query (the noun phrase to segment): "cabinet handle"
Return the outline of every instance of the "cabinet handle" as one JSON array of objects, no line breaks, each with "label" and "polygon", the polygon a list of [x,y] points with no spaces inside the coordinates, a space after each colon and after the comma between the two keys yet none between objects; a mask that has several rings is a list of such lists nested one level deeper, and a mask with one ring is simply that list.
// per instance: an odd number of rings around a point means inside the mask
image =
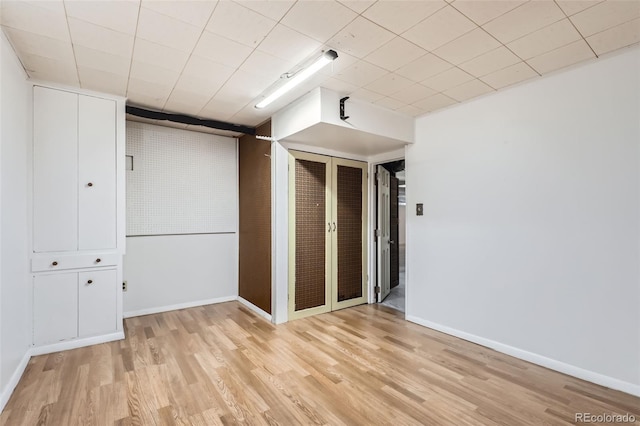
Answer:
[{"label": "cabinet handle", "polygon": [[333,230],[335,233],[336,229],[336,224],[337,223],[333,222]]},{"label": "cabinet handle", "polygon": [[88,187],[92,187],[93,185],[92,181],[91,183],[90,181],[87,185]]},{"label": "cabinet handle", "polygon": [[98,263],[102,262],[101,261],[100,257],[99,259],[98,257],[95,262]]},{"label": "cabinet handle", "polygon": [[53,261],[52,264],[52,266],[57,266],[58,264],[58,262],[57,261]]},{"label": "cabinet handle", "polygon": [[87,283],[87,284],[91,284],[94,282],[92,280],[88,280]]},{"label": "cabinet handle", "polygon": [[329,221],[328,226],[328,232],[331,232],[331,224]]}]

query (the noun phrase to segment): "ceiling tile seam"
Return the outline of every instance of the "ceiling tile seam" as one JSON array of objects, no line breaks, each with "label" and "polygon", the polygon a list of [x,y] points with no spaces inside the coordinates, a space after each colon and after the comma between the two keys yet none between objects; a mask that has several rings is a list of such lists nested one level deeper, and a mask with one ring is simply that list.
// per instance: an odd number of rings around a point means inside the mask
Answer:
[{"label": "ceiling tile seam", "polygon": [[79,71],[79,67],[76,54],[75,47],[72,37],[69,24],[69,18],[67,10],[66,0],[62,2],[67,30],[69,36],[69,40],[71,47],[74,59],[76,74],[79,87],[83,87],[82,82],[80,78]]},{"label": "ceiling tile seam", "polygon": [[[206,22],[203,26],[199,36],[193,45],[186,61],[175,81],[172,88],[164,102],[162,106],[161,111],[165,111],[166,106],[183,74],[191,58],[194,54],[194,52],[207,28],[214,14],[217,9],[219,3],[217,1]],[[206,106],[211,99],[205,103],[205,107]]]},{"label": "ceiling tile seam", "polygon": [[128,97],[129,91],[129,87],[131,78],[131,74],[136,42],[141,10],[141,0],[138,0],[138,10],[136,22],[136,26],[134,34],[131,53],[131,57],[129,65],[129,70],[127,78],[127,82],[125,90],[125,97]]},{"label": "ceiling tile seam", "polygon": [[[142,8],[146,10],[163,16],[164,17],[172,19],[180,22],[180,23],[189,25],[197,28],[198,26],[179,17],[167,14],[158,10],[152,8],[146,7],[142,2],[146,0],[141,0],[140,3],[140,8]],[[69,0],[64,0],[67,1]],[[217,7],[217,2],[216,5]],[[215,5],[214,8],[215,10]],[[140,9],[139,12],[140,14]]]},{"label": "ceiling tile seam", "polygon": [[[445,0],[444,5],[433,12],[412,26],[408,28],[401,33],[404,34],[412,29],[416,26],[420,24],[427,19],[431,17],[448,6],[452,4]],[[381,24],[378,24],[365,16],[363,15],[366,10],[362,12],[361,16],[366,19],[392,33],[400,36],[401,34],[397,33],[391,29],[385,27]],[[377,3],[377,1],[371,5],[367,10]]]},{"label": "ceiling tile seam", "polygon": [[16,58],[17,58],[26,74],[28,78],[32,78],[32,77],[29,71],[25,65],[20,55],[18,55],[18,51],[15,46],[11,38],[4,30],[3,26],[0,26],[0,31],[2,31],[9,42],[9,44],[11,47]]},{"label": "ceiling tile seam", "polygon": [[[596,58],[600,57],[598,55],[590,44],[582,33],[577,27],[573,21],[570,16],[568,16],[562,7],[560,7],[556,0],[553,0],[555,4],[559,7],[563,14],[584,41],[595,56]],[[571,16],[575,16],[577,14],[575,14]],[[590,7],[594,7],[595,5],[594,5]],[[590,8],[585,9],[586,10]]]},{"label": "ceiling tile seam", "polygon": [[[251,9],[245,6],[241,3],[235,0],[230,0],[237,5],[249,10],[259,15],[272,21],[276,21],[271,17],[267,16],[253,9]],[[283,15],[278,21],[275,22],[280,23],[283,18],[288,14],[293,6],[297,3],[298,3],[298,0],[295,0]],[[225,1],[223,0],[218,0],[218,4],[221,1]],[[216,7],[217,9],[217,5],[216,3]]]},{"label": "ceiling tile seam", "polygon": [[[302,34],[305,36],[310,38],[323,44],[324,48],[327,48],[327,43],[348,26],[353,23],[356,19],[362,15],[356,13],[356,16],[350,21],[325,40],[318,39],[306,34]],[[290,12],[291,8],[290,8],[281,19],[278,23],[293,31],[300,32],[293,28],[282,22],[281,22],[287,15]]]}]

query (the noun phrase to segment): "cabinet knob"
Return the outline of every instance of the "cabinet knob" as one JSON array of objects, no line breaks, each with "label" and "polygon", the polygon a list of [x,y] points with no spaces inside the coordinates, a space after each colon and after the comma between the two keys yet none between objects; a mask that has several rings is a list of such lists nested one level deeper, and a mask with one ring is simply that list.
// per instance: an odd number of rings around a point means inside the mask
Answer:
[{"label": "cabinet knob", "polygon": [[92,280],[88,280],[87,283],[87,284],[91,284],[94,282]]},{"label": "cabinet knob", "polygon": [[100,257],[99,259],[98,257],[95,262],[98,263],[102,262],[101,261]]},{"label": "cabinet knob", "polygon": [[52,266],[57,266],[58,264],[58,262],[57,261],[53,261],[52,264]]},{"label": "cabinet knob", "polygon": [[90,181],[87,185],[88,187],[92,187],[93,185],[92,181],[91,183]]}]

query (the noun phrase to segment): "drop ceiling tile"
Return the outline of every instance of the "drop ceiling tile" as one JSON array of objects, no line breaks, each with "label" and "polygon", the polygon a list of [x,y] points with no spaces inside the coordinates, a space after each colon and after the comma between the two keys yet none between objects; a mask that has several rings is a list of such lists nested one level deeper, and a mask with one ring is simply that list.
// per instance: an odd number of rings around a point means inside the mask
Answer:
[{"label": "drop ceiling tile", "polygon": [[473,77],[459,68],[452,68],[422,82],[422,84],[439,92],[441,92],[464,83],[473,79]]},{"label": "drop ceiling tile", "polygon": [[556,0],[556,1],[560,8],[564,11],[567,16],[571,16],[595,5],[605,0]]},{"label": "drop ceiling tile", "polygon": [[78,72],[80,80],[80,86],[85,89],[122,96],[125,96],[127,87],[128,79],[127,75],[115,74],[98,69],[80,66],[78,66]]},{"label": "drop ceiling tile", "polygon": [[195,26],[167,16],[146,8],[141,8],[136,37],[178,50],[186,52],[191,52],[201,34],[202,30]]},{"label": "drop ceiling tile", "polygon": [[238,70],[227,80],[216,96],[228,100],[234,100],[244,105],[255,100],[259,96],[275,82],[265,79],[243,70]]},{"label": "drop ceiling tile", "polygon": [[456,65],[469,60],[496,48],[501,45],[498,41],[488,34],[481,28],[477,28],[454,40],[432,52],[441,58],[451,63]]},{"label": "drop ceiling tile", "polygon": [[206,27],[208,31],[228,38],[250,47],[255,48],[274,27],[277,22],[232,1],[222,1],[219,2]]},{"label": "drop ceiling tile", "polygon": [[232,116],[229,120],[231,122],[240,124],[248,126],[256,126],[263,122],[269,118],[271,114],[270,112],[266,111],[269,108],[261,109],[257,109],[252,106],[254,105],[247,105],[242,109]]},{"label": "drop ceiling tile", "polygon": [[236,68],[240,66],[253,50],[249,47],[210,32],[204,31],[193,52],[196,55],[208,58],[227,66]]},{"label": "drop ceiling tile", "polygon": [[235,70],[203,57],[192,55],[184,69],[175,87],[186,91],[207,93],[210,99],[214,95],[233,74]]},{"label": "drop ceiling tile", "polygon": [[322,45],[318,41],[304,35],[283,25],[279,24],[269,33],[258,47],[258,50],[267,53],[271,55],[291,62],[298,63],[308,58],[310,54],[318,49]]},{"label": "drop ceiling tile", "polygon": [[73,49],[70,40],[64,41],[47,37],[37,34],[11,28],[5,27],[4,30],[16,52],[21,56],[23,54],[30,54],[53,59],[73,61],[74,57]]},{"label": "drop ceiling tile", "polygon": [[388,96],[401,90],[413,85],[413,83],[411,80],[396,74],[390,73],[382,77],[365,86],[366,89],[379,93],[383,95]]},{"label": "drop ceiling tile", "polygon": [[173,85],[160,85],[146,81],[134,78],[130,78],[128,83],[127,92],[127,96],[132,102],[160,109],[164,106],[173,88]]},{"label": "drop ceiling tile", "polygon": [[119,32],[131,35],[135,35],[138,18],[139,6],[139,1],[64,1],[67,16],[75,18]]},{"label": "drop ceiling tile", "polygon": [[576,14],[570,18],[584,37],[586,37],[640,17],[640,1],[634,0],[612,0],[605,1],[590,8]]},{"label": "drop ceiling tile", "polygon": [[495,89],[499,89],[538,76],[538,74],[529,66],[523,62],[519,63],[492,73],[482,77],[481,80]]},{"label": "drop ceiling tile", "polygon": [[224,98],[216,96],[200,111],[198,115],[205,118],[226,121],[228,120],[243,108],[248,103],[244,102],[230,101]]},{"label": "drop ceiling tile", "polygon": [[338,2],[348,7],[360,15],[362,13],[374,4],[378,0],[338,0]]},{"label": "drop ceiling tile", "polygon": [[366,61],[386,69],[390,71],[394,71],[403,66],[427,54],[425,50],[406,40],[400,37],[396,37],[388,43],[384,45],[370,54],[365,59]]},{"label": "drop ceiling tile", "polygon": [[335,1],[299,1],[291,8],[281,22],[283,24],[319,41],[324,42],[333,36],[351,21],[356,18],[357,14],[348,8]]},{"label": "drop ceiling tile", "polygon": [[31,3],[23,1],[2,1],[0,4],[0,22],[3,26],[29,32],[63,41],[69,41],[69,34],[67,26],[66,18],[63,7],[51,8],[39,7],[37,3]]},{"label": "drop ceiling tile", "polygon": [[[99,70],[108,73],[126,77],[128,76],[131,62],[131,58],[123,57],[77,45],[74,49],[75,53],[75,59],[78,67],[83,67],[87,69]],[[81,84],[83,82],[82,75],[80,77]]]},{"label": "drop ceiling tile", "polygon": [[490,73],[517,63],[522,60],[504,46],[498,48],[471,60],[460,64],[458,67],[476,77],[480,77]]},{"label": "drop ceiling tile", "polygon": [[507,47],[521,58],[526,60],[568,44],[581,38],[580,34],[576,30],[568,19],[564,19],[527,35],[508,44]]},{"label": "drop ceiling tile", "polygon": [[156,12],[198,27],[203,28],[208,21],[216,5],[216,1],[169,1],[147,0],[142,0],[141,4],[142,8],[150,9]]},{"label": "drop ceiling tile", "polygon": [[416,103],[413,105],[418,108],[423,112],[429,112],[449,106],[458,103],[455,100],[441,93],[439,93]]},{"label": "drop ceiling tile", "polygon": [[539,56],[530,59],[526,62],[539,73],[543,74],[589,59],[596,57],[585,41],[581,39],[575,42]]},{"label": "drop ceiling tile", "polygon": [[134,60],[131,65],[130,78],[135,79],[162,86],[168,86],[173,87],[175,84],[180,74],[178,71],[172,71],[153,65],[142,62],[139,62]]},{"label": "drop ceiling tile", "polygon": [[422,81],[453,67],[453,65],[432,54],[429,53],[410,63],[396,70],[396,73],[417,82]]},{"label": "drop ceiling tile", "polygon": [[134,61],[140,62],[160,67],[172,71],[181,72],[185,65],[189,57],[189,53],[178,50],[142,39],[138,38],[135,43],[133,55]]},{"label": "drop ceiling tile", "polygon": [[415,1],[402,1],[379,1],[366,10],[363,14],[363,16],[389,30],[399,35],[424,19],[432,15],[439,10],[445,7],[448,4],[443,0]]},{"label": "drop ceiling tile", "polygon": [[428,50],[432,51],[476,28],[475,24],[451,6],[447,6],[402,34],[403,37]]},{"label": "drop ceiling tile", "polygon": [[404,106],[406,106],[406,104],[398,100],[394,99],[390,97],[385,97],[381,99],[374,102],[375,104],[391,110],[395,110]]},{"label": "drop ceiling tile", "polygon": [[528,0],[455,0],[451,5],[477,24],[482,25],[504,14],[525,3]]},{"label": "drop ceiling tile", "polygon": [[351,97],[362,100],[368,102],[374,102],[384,97],[384,95],[379,94],[363,88],[360,88],[350,94]]},{"label": "drop ceiling tile", "polygon": [[332,77],[340,73],[344,70],[355,64],[359,59],[345,53],[341,51],[336,51],[338,57],[330,64],[320,70],[319,73],[328,76]]},{"label": "drop ceiling tile", "polygon": [[[148,108],[161,111],[166,102],[167,98],[163,98],[155,96],[137,92],[129,90],[127,96],[127,103],[132,105],[144,108]],[[157,123],[159,125],[161,124]]]},{"label": "drop ceiling tile", "polygon": [[340,72],[335,74],[335,78],[342,80],[357,86],[361,87],[370,83],[388,73],[387,71],[379,67],[364,61],[360,61]]},{"label": "drop ceiling tile", "polygon": [[415,117],[416,117],[422,114],[423,112],[421,109],[413,105],[407,105],[397,109],[397,111],[410,116]]},{"label": "drop ceiling tile", "polygon": [[202,92],[193,92],[174,88],[165,105],[164,106],[164,110],[188,115],[197,116],[204,106],[208,103],[212,96]]},{"label": "drop ceiling tile", "polygon": [[535,0],[524,4],[505,14],[483,25],[483,28],[500,41],[505,44],[532,32],[565,18],[564,14],[554,1],[544,0]]},{"label": "drop ceiling tile", "polygon": [[640,42],[640,19],[635,19],[591,36],[587,38],[587,41],[597,54],[599,55]]},{"label": "drop ceiling tile", "polygon": [[252,74],[263,81],[269,84],[274,82],[280,79],[282,75],[292,70],[296,64],[263,52],[255,50],[242,65],[239,69]]},{"label": "drop ceiling tile", "polygon": [[468,82],[458,86],[450,89],[444,92],[444,94],[460,102],[494,91],[491,87],[481,81],[477,79],[475,79]]},{"label": "drop ceiling tile", "polygon": [[234,0],[235,2],[260,14],[276,21],[280,21],[296,2],[295,0]]},{"label": "drop ceiling tile", "polygon": [[418,101],[426,98],[435,94],[436,92],[432,89],[426,87],[418,83],[416,83],[406,88],[394,93],[389,97],[391,97],[400,101],[406,104],[412,104]]},{"label": "drop ceiling tile", "polygon": [[75,64],[72,60],[57,60],[36,55],[28,54],[23,54],[20,59],[30,77],[36,79],[72,85],[79,86],[78,74]]},{"label": "drop ceiling tile", "polygon": [[356,86],[351,84],[335,78],[328,78],[322,83],[322,87],[329,89],[342,95],[346,95],[351,93],[357,90],[359,88]]},{"label": "drop ceiling tile", "polygon": [[394,34],[383,28],[360,16],[340,31],[337,35],[333,37],[329,43],[330,46],[344,51],[349,54],[359,58],[363,58],[395,37]]},{"label": "drop ceiling tile", "polygon": [[93,24],[73,18],[68,18],[69,27],[73,44],[82,46],[123,57],[130,57],[132,54],[134,38],[130,35],[118,32]]}]

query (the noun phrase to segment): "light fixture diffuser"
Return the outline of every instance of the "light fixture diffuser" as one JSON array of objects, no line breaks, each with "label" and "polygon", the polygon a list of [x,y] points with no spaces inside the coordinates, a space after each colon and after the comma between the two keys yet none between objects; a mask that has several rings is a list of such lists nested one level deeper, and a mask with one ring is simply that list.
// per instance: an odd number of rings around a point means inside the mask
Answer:
[{"label": "light fixture diffuser", "polygon": [[338,57],[337,53],[333,50],[329,50],[324,52],[319,58],[307,67],[295,73],[286,83],[255,105],[255,108],[261,109],[267,106],[303,82],[316,73],[325,66],[330,63]]}]

